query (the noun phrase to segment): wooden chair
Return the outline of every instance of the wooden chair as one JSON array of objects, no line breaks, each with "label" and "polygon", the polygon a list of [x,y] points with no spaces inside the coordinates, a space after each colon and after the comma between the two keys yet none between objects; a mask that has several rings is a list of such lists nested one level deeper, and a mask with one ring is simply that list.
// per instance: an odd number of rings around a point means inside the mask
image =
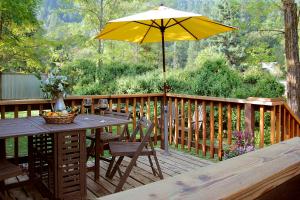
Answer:
[{"label": "wooden chair", "polygon": [[23,174],[22,169],[17,166],[13,164],[6,160],[0,160],[0,199],[1,199],[5,200],[10,199],[9,195],[5,189],[5,182],[4,184],[5,179],[6,179],[18,176]]},{"label": "wooden chair", "polygon": [[[125,183],[129,175],[139,156],[146,156],[148,157],[151,168],[154,175],[158,175],[163,180],[163,176],[159,164],[153,144],[151,138],[151,133],[154,127],[153,123],[144,117],[142,117],[138,122],[136,127],[131,136],[128,142],[109,142],[109,146],[112,157],[112,161],[109,166],[107,170],[107,175],[110,179],[114,176],[117,170],[120,170],[120,165],[125,156],[132,158],[126,169],[123,175],[120,176],[120,181],[116,187],[115,192],[121,191],[123,186]],[[139,132],[141,140],[140,142],[133,142]],[[157,172],[154,167],[151,158],[153,156],[156,164]],[[146,135],[143,134],[144,127],[146,130]],[[118,159],[115,164],[116,156]]]},{"label": "wooden chair", "polygon": [[[125,125],[123,125],[123,129],[121,131],[121,135],[115,135],[111,132],[109,132],[109,128],[107,127],[105,127],[103,131],[100,134],[100,154],[103,155],[104,150],[109,150],[108,145],[109,142],[112,141],[116,141],[129,139],[129,135],[128,126],[127,124]],[[124,119],[129,120],[131,117],[131,113],[125,113],[108,111],[104,111],[103,115],[109,117],[111,117],[120,119]],[[94,156],[95,149],[95,145],[96,139],[94,134],[91,135],[86,138],[91,140],[91,144],[88,148],[87,153],[87,160],[90,156]],[[100,157],[103,160],[110,162],[111,160],[106,158]],[[95,130],[98,131],[100,130]]]}]

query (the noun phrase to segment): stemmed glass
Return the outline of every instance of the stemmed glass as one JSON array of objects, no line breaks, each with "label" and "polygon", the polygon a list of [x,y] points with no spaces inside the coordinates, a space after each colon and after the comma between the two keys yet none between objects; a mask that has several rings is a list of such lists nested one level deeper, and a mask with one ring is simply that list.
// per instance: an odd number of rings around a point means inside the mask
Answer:
[{"label": "stemmed glass", "polygon": [[103,111],[107,110],[108,106],[108,100],[106,99],[99,99],[98,104],[99,104],[99,108],[102,112]]},{"label": "stemmed glass", "polygon": [[86,114],[89,114],[89,109],[92,105],[92,99],[90,98],[86,98],[83,100],[83,104],[85,108],[86,112]]}]

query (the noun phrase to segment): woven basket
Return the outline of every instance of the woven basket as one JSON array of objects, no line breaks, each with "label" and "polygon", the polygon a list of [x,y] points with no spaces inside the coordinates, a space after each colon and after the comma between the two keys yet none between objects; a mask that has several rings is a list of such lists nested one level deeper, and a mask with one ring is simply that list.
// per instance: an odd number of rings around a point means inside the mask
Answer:
[{"label": "woven basket", "polygon": [[71,113],[66,116],[47,116],[43,115],[41,116],[45,119],[46,123],[51,124],[68,124],[73,122],[76,116],[76,113]]}]

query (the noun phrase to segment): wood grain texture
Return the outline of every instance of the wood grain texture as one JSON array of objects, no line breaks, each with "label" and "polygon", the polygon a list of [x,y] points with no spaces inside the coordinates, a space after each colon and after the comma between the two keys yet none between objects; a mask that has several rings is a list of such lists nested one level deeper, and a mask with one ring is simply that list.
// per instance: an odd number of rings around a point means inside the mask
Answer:
[{"label": "wood grain texture", "polygon": [[228,103],[227,108],[227,141],[229,145],[232,143],[232,107],[230,103]]},{"label": "wood grain texture", "polygon": [[133,200],[137,199],[152,200],[153,198],[160,199],[200,199],[255,199],[277,186],[300,174],[300,138],[294,138],[294,139],[276,144],[266,148],[262,149],[231,159],[215,164],[185,173],[174,177],[120,193],[118,193],[101,198],[102,200],[125,199],[129,199]]},{"label": "wood grain texture", "polygon": [[212,102],[210,102],[210,158],[214,158],[214,103]]},{"label": "wood grain texture", "polygon": [[206,143],[207,133],[206,135],[207,127],[206,129],[207,125],[206,109],[206,103],[204,100],[202,103],[203,122],[202,124],[203,128],[202,131],[203,139],[202,152],[205,157],[206,155]]},{"label": "wood grain texture", "polygon": [[265,110],[264,106],[260,106],[260,138],[259,147],[262,148],[264,147],[264,118]]}]

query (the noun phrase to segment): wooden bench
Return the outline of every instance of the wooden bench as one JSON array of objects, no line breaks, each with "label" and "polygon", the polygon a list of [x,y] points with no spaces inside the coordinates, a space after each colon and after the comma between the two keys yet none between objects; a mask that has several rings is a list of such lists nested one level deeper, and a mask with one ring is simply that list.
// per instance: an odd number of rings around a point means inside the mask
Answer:
[{"label": "wooden bench", "polygon": [[[257,199],[293,199],[299,195],[299,191],[294,189],[300,187],[300,138],[299,137],[286,141],[234,158],[230,159],[180,175],[150,184],[126,191],[114,194],[101,198],[101,200],[124,199],[138,200],[139,199],[147,200],[160,199]],[[283,188],[289,190],[279,196],[279,192]]]}]

